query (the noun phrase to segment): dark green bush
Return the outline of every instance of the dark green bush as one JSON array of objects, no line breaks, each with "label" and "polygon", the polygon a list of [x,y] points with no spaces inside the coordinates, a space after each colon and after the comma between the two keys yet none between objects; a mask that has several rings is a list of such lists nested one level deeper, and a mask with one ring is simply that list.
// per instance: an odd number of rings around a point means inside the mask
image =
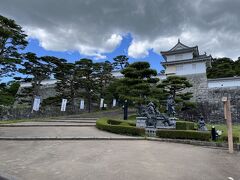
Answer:
[{"label": "dark green bush", "polygon": [[187,130],[159,130],[156,132],[156,136],[162,138],[180,139],[191,139],[205,141],[209,141],[211,137],[211,135],[209,131],[205,132],[201,131]]},{"label": "dark green bush", "polygon": [[[235,143],[239,143],[240,141],[240,137],[236,136],[233,136],[233,142]],[[218,138],[223,141],[228,141],[228,136],[227,135],[223,135]]]},{"label": "dark green bush", "polygon": [[107,121],[108,124],[114,125],[118,125],[123,122],[119,120],[115,120],[109,119]]},{"label": "dark green bush", "polygon": [[116,120],[108,119],[107,122],[109,124],[114,125],[127,124],[131,126],[136,126],[136,123],[134,122],[123,120]]},{"label": "dark green bush", "polygon": [[179,130],[194,130],[194,122],[182,121],[176,121],[176,129]]},{"label": "dark green bush", "polygon": [[[141,128],[134,127],[131,125],[129,125],[129,122],[119,121],[121,122],[117,125],[113,125],[113,121],[115,122],[116,120],[101,119],[96,122],[96,127],[99,129],[111,132],[113,133],[122,134],[137,136],[144,136],[145,134],[145,129]],[[111,125],[110,123],[111,121]]]}]

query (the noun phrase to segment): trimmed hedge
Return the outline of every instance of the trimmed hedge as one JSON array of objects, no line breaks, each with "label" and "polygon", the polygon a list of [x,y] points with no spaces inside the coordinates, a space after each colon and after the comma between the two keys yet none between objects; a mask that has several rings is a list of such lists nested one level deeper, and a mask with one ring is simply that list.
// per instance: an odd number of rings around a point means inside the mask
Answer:
[{"label": "trimmed hedge", "polygon": [[99,129],[114,133],[121,134],[137,136],[144,136],[145,134],[145,129],[141,128],[134,127],[129,125],[129,122],[120,121],[120,123],[118,125],[114,124],[113,126],[113,123],[118,123],[118,120],[111,120],[105,119],[101,119],[96,122],[96,127]]},{"label": "trimmed hedge", "polygon": [[[233,142],[236,143],[240,142],[240,137],[236,136],[233,135]],[[219,139],[224,141],[228,141],[228,136],[227,135],[223,135],[219,137]]]},{"label": "trimmed hedge", "polygon": [[176,121],[176,130],[194,130],[194,122],[182,121]]},{"label": "trimmed hedge", "polygon": [[156,136],[162,138],[180,139],[191,139],[203,141],[209,141],[211,137],[211,135],[209,131],[205,132],[200,131],[188,130],[159,130],[156,132]]},{"label": "trimmed hedge", "polygon": [[107,122],[108,124],[115,125],[121,125],[119,124],[123,125],[136,126],[136,123],[131,121],[123,120],[116,120],[108,119]]}]

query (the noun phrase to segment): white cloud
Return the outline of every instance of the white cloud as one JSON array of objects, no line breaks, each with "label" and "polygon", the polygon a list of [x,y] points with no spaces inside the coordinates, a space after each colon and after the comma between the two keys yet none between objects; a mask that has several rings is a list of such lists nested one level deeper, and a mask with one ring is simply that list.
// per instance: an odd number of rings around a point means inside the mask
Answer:
[{"label": "white cloud", "polygon": [[82,55],[93,56],[97,59],[105,58],[105,53],[112,52],[122,41],[124,34],[129,33],[133,36],[133,41],[128,49],[129,56],[140,58],[148,55],[150,48],[158,53],[161,51],[170,49],[176,42],[179,37],[184,44],[191,46],[199,45],[199,49],[215,56],[219,55],[234,58],[240,57],[240,13],[239,9],[240,5],[240,0],[210,0],[206,1],[198,0],[193,1],[187,0],[175,1],[177,0],[153,0],[149,1],[145,0],[89,0],[85,1],[65,0],[43,0],[39,1],[23,0],[9,0],[7,1],[1,1],[0,11],[2,15],[15,19],[17,23],[23,26],[29,36],[36,38],[40,41],[40,45],[47,50],[68,51],[79,51]]},{"label": "white cloud", "polygon": [[149,43],[147,42],[140,42],[142,41],[137,42],[133,41],[129,47],[128,50],[128,55],[131,57],[136,58],[140,58],[145,57],[149,54],[148,51],[149,47]]},{"label": "white cloud", "polygon": [[123,39],[121,35],[116,34],[112,34],[110,38],[106,41],[106,47],[109,47],[110,50],[112,50],[112,47],[116,47],[117,46],[121,43],[122,39]]}]

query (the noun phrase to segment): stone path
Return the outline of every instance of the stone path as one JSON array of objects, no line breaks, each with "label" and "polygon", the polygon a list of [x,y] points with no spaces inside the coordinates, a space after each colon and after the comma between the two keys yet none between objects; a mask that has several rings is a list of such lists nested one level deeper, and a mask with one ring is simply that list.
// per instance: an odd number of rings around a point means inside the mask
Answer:
[{"label": "stone path", "polygon": [[128,179],[135,180],[155,179],[180,180],[182,179],[187,180],[197,179],[208,180],[226,180],[229,176],[236,180],[240,179],[240,153],[228,154],[226,150],[206,148],[197,146],[169,143],[154,141],[145,141],[143,137],[132,137],[119,135],[98,130],[95,126],[96,118],[71,116],[34,122],[25,122],[13,124],[6,127],[0,127],[0,179],[33,180],[40,180],[44,179],[53,180],[73,180],[77,179],[86,180],[93,180],[97,179],[102,180],[124,180]]},{"label": "stone path", "polygon": [[10,139],[17,138],[15,139],[28,138],[64,138],[64,137],[69,138],[105,138],[124,137],[128,138],[128,136],[124,136],[116,134],[98,130],[95,126],[97,118],[84,118],[75,116],[71,117],[66,117],[56,118],[48,120],[44,120],[31,122],[23,122],[11,124],[4,124],[0,125],[0,139],[3,139],[7,137]]},{"label": "stone path", "polygon": [[[0,127],[0,137],[124,137],[121,135],[98,130],[96,127],[76,127],[72,126],[74,127]],[[124,136],[127,137],[129,136]]]},{"label": "stone path", "polygon": [[169,143],[150,141],[126,141],[121,141],[0,141],[0,176],[6,177],[19,180],[41,180],[45,179],[50,180],[74,180],[78,179],[85,180],[147,180],[154,180],[158,179],[167,180],[226,180],[231,176],[235,180],[240,180],[240,154],[236,153],[232,155],[223,150],[207,148],[197,146]]}]

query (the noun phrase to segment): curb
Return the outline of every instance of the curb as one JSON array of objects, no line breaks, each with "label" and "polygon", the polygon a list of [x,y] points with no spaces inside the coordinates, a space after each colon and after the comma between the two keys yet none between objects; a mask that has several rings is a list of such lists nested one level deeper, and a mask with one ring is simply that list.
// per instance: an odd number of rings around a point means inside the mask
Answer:
[{"label": "curb", "polygon": [[96,121],[94,120],[87,120],[81,121],[83,120],[79,121],[81,120],[45,120],[47,121],[43,120],[42,121],[40,120],[36,121],[31,121],[34,122],[59,122],[74,123],[96,123]]},{"label": "curb", "polygon": [[54,119],[59,120],[67,120],[65,119],[74,120],[95,120],[95,121],[99,119],[100,118],[77,118],[73,117],[75,118],[71,117],[62,117],[58,118],[48,118],[51,119],[56,120]]},{"label": "curb", "polygon": [[42,125],[38,124],[40,125],[35,124],[34,126],[34,124],[24,125],[19,125],[21,124],[18,125],[14,124],[16,125],[12,124],[13,125],[9,124],[1,124],[0,127],[92,127],[96,125],[93,123],[91,124],[85,124],[87,125],[81,124],[74,125],[72,124],[67,124],[63,125],[65,124],[61,125],[60,124],[54,125],[55,124],[51,125],[46,125],[48,124],[44,125]]},{"label": "curb", "polygon": [[6,140],[21,141],[30,140],[28,141],[39,140],[145,140],[145,138],[143,137],[0,137],[0,140]]},{"label": "curb", "polygon": [[[211,147],[216,148],[227,149],[229,144],[225,143],[210,142],[204,141],[191,140],[175,139],[168,139],[149,137],[0,137],[0,141],[4,140],[19,141],[40,141],[51,140],[49,141],[56,140],[62,140],[66,141],[73,140],[133,140],[131,141],[138,140],[156,141],[163,142],[178,143],[192,145],[206,147]],[[236,151],[240,151],[240,143],[235,143],[234,146],[234,150]]]},{"label": "curb", "polygon": [[[159,138],[147,137],[147,140],[152,141],[168,142],[173,143],[177,143],[193,145],[207,147],[212,147],[219,148],[228,149],[228,144],[226,143],[211,142],[203,141],[192,140],[182,139],[171,139]],[[238,144],[234,143],[234,150],[240,151],[240,144]]]}]

